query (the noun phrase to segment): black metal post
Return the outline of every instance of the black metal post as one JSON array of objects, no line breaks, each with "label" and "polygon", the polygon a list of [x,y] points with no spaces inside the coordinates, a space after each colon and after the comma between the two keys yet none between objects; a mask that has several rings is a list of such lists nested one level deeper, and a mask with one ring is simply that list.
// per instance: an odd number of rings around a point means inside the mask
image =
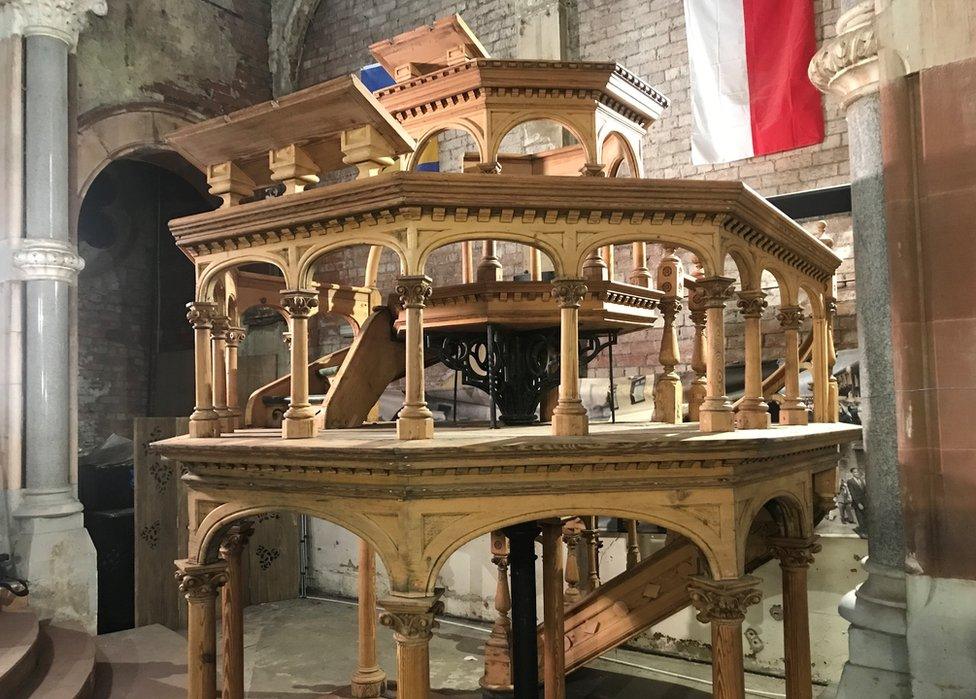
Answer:
[{"label": "black metal post", "polygon": [[536,602],[535,553],[535,541],[541,530],[537,522],[526,522],[503,529],[509,541],[509,566],[511,582],[512,612],[512,640],[513,644],[512,671],[515,699],[537,699],[539,690],[539,673]]},{"label": "black metal post", "polygon": [[494,327],[489,323],[486,327],[487,337],[486,344],[488,375],[488,383],[490,403],[490,425],[492,429],[498,428],[497,419],[497,407],[494,386],[494,374],[495,370],[494,359]]},{"label": "black metal post", "polygon": [[617,339],[615,331],[609,332],[608,357],[609,375],[610,397],[611,422],[615,424],[615,395],[614,372],[613,347]]},{"label": "black metal post", "polygon": [[458,394],[458,388],[459,374],[460,372],[456,370],[454,374],[453,397],[453,423],[457,425],[457,416]]}]

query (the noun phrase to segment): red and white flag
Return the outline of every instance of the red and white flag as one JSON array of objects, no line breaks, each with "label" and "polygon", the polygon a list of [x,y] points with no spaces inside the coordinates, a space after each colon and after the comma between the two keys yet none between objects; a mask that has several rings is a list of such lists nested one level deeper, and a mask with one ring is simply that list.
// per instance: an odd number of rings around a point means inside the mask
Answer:
[{"label": "red and white flag", "polygon": [[816,48],[812,0],[684,0],[690,67],[692,110],[692,160],[694,164],[720,163],[797,148],[821,142],[824,135],[821,95],[808,79],[807,68]]}]

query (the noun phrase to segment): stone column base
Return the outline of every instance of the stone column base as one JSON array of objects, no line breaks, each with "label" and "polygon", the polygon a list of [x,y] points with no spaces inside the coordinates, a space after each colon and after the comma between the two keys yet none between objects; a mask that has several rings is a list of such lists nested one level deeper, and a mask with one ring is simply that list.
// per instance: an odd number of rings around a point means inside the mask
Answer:
[{"label": "stone column base", "polygon": [[33,515],[27,498],[13,515],[19,527],[13,538],[13,560],[17,576],[28,580],[30,592],[30,605],[41,618],[80,623],[89,634],[97,633],[97,562],[95,548],[84,525],[79,503],[74,501],[78,511],[60,516]]}]

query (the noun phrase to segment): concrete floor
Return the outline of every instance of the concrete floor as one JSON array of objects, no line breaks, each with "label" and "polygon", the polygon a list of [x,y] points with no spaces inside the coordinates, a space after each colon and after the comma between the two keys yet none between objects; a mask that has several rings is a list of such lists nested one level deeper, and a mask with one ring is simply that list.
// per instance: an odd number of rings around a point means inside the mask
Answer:
[{"label": "concrete floor", "polygon": [[[251,699],[298,699],[349,697],[349,676],[355,670],[357,627],[355,603],[335,600],[298,599],[249,607],[245,612],[245,665],[247,696]],[[158,625],[98,637],[97,699],[144,697],[155,699],[183,699],[185,695],[185,638]],[[625,699],[651,697],[658,699],[705,699],[711,696],[709,665],[618,649],[604,656],[566,678],[568,699]],[[431,641],[431,679],[434,697],[481,697],[477,684],[483,670],[482,648],[488,629],[481,624],[444,618]],[[783,680],[757,675],[746,675],[747,697],[786,698]],[[390,630],[381,627],[378,632],[380,664],[392,676],[395,671],[395,648]],[[392,686],[388,696],[396,696]]]}]

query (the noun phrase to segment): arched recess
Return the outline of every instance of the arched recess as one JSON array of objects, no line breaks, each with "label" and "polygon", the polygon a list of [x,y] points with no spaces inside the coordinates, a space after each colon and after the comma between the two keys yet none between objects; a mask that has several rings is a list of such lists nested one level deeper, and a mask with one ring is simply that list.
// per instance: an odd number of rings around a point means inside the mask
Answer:
[{"label": "arched recess", "polygon": [[646,243],[650,245],[660,245],[690,252],[697,258],[706,276],[712,276],[722,273],[722,268],[717,264],[718,257],[712,246],[713,240],[711,234],[703,234],[696,239],[691,239],[687,230],[665,226],[658,226],[654,234],[614,233],[597,234],[587,239],[586,245],[579,250],[572,266],[567,265],[567,269],[575,269],[577,274],[582,274],[583,266],[587,258],[593,251],[608,245],[624,245],[634,243]]},{"label": "arched recess", "polygon": [[811,496],[798,497],[795,489],[786,487],[772,489],[748,501],[739,513],[737,530],[739,534],[737,544],[737,555],[742,564],[748,563],[748,546],[750,534],[755,532],[757,520],[763,511],[767,511],[777,526],[776,536],[791,538],[806,538],[812,536],[813,530],[812,488],[812,484],[802,484],[801,491],[809,486]]},{"label": "arched recess", "polygon": [[602,139],[600,149],[600,161],[604,164],[607,177],[642,177],[642,168],[634,151],[627,139],[617,131],[611,131]]},{"label": "arched recess", "polygon": [[[587,163],[594,163],[598,162],[597,146],[592,114],[585,113],[571,114],[579,117],[575,123],[564,114],[555,114],[543,111],[520,111],[511,114],[505,119],[493,122],[490,130],[491,138],[488,143],[487,152],[488,157],[484,162],[497,161],[502,143],[507,135],[517,127],[528,122],[539,121],[548,121],[566,129],[577,141],[583,148]],[[493,114],[494,119],[501,115]]]},{"label": "arched recess", "polygon": [[407,171],[416,171],[426,150],[429,143],[440,135],[455,131],[461,132],[473,139],[478,150],[480,162],[486,162],[487,147],[484,129],[474,121],[465,120],[438,125],[422,134],[417,140],[417,145],[414,151],[409,156],[407,167]]},{"label": "arched recess", "polygon": [[736,245],[730,245],[725,248],[726,257],[731,259],[737,271],[740,291],[754,291],[760,289],[761,272],[752,253],[747,248]]},{"label": "arched recess", "polygon": [[449,240],[435,240],[420,251],[418,259],[418,273],[423,273],[430,257],[435,251],[448,245],[468,241],[476,241],[489,240],[514,242],[540,251],[549,261],[557,277],[562,275],[566,268],[557,249],[549,244],[546,239],[511,231],[502,231],[482,230],[461,233],[451,234]]},{"label": "arched recess", "polygon": [[287,260],[283,257],[273,253],[259,253],[255,252],[244,256],[229,257],[209,264],[200,272],[197,284],[197,290],[196,301],[215,301],[215,288],[218,283],[223,282],[224,272],[251,264],[262,263],[272,265],[280,271],[285,283],[285,288],[292,288],[290,284],[294,279],[294,275],[289,274],[289,266]]},{"label": "arched recess", "polygon": [[[362,238],[353,243],[348,242],[328,241],[314,244],[305,250],[299,259],[295,278],[296,288],[309,289],[314,282],[315,266],[320,259],[329,253],[346,248],[364,245],[389,249],[396,255],[400,263],[401,274],[410,273],[407,256],[404,250],[395,239],[392,234],[384,236],[364,234]],[[376,256],[377,266],[380,258]],[[365,280],[367,270],[363,274]]]},{"label": "arched recess", "polygon": [[796,305],[798,296],[798,288],[796,283],[794,277],[778,265],[767,261],[765,262],[760,262],[759,272],[761,285],[764,284],[763,277],[768,274],[774,279],[779,292],[779,307]]}]

